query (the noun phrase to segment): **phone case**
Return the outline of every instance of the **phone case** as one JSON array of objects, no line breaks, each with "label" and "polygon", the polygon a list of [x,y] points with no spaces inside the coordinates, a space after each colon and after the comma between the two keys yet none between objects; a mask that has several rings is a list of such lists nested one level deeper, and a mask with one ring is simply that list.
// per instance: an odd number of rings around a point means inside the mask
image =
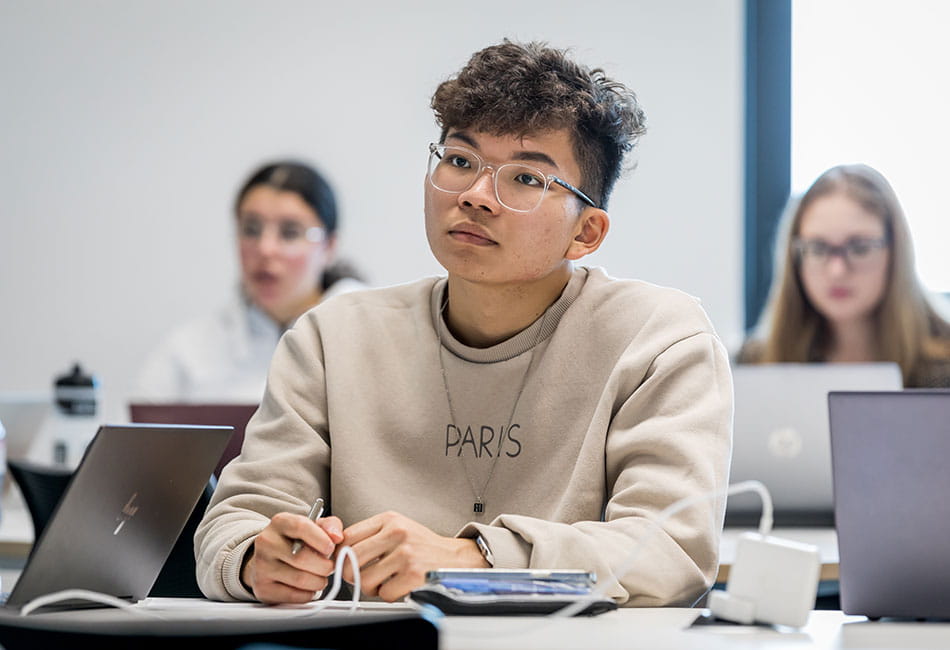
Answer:
[{"label": "phone case", "polygon": [[591,599],[587,590],[580,594],[560,593],[483,593],[465,592],[436,583],[427,585],[411,592],[409,597],[417,603],[434,606],[447,615],[493,615],[497,616],[540,615],[550,614],[581,600],[588,602],[577,615],[594,616],[617,608],[617,604],[612,599],[600,597]]}]

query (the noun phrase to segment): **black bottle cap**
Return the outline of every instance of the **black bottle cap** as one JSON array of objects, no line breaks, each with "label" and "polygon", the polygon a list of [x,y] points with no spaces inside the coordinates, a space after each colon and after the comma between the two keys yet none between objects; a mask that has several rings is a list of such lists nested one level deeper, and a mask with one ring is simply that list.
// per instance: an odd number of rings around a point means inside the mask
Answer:
[{"label": "black bottle cap", "polygon": [[84,373],[80,364],[76,362],[69,373],[58,377],[54,380],[55,400],[57,405],[64,413],[76,415],[94,415],[96,411],[96,391],[97,381],[95,377]]}]

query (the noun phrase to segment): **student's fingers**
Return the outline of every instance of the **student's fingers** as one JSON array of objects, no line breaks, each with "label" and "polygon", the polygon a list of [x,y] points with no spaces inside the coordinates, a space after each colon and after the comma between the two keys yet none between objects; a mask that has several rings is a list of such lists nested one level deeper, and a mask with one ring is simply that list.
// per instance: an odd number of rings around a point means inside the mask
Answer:
[{"label": "student's fingers", "polygon": [[252,586],[254,594],[261,602],[270,603],[299,603],[308,602],[326,587],[327,583],[326,577],[299,570],[280,562],[267,562],[252,558],[249,573],[252,579]]},{"label": "student's fingers", "polygon": [[[381,588],[389,581],[395,579],[399,568],[392,555],[388,555],[368,565],[361,566],[360,573],[360,587],[363,594],[370,597],[376,597],[381,595]],[[344,572],[344,579],[350,580]]]},{"label": "student's fingers", "polygon": [[331,516],[316,520],[317,525],[321,527],[335,544],[340,544],[343,540],[343,528],[342,521],[337,517]]},{"label": "student's fingers", "polygon": [[336,544],[325,529],[305,516],[289,513],[279,513],[272,518],[270,526],[284,538],[284,544],[287,549],[291,548],[297,539],[317,552],[329,557],[335,549]]},{"label": "student's fingers", "polygon": [[307,591],[295,589],[279,583],[269,583],[266,585],[255,589],[254,594],[259,601],[266,604],[305,603],[312,601],[317,591]]},{"label": "student's fingers", "polygon": [[411,591],[424,585],[425,583],[425,572],[420,573],[409,571],[404,571],[396,574],[382,583],[377,589],[376,596],[388,602],[394,602],[403,598]]},{"label": "student's fingers", "polygon": [[[356,555],[361,571],[361,584],[362,582],[362,572],[379,561],[410,536],[414,522],[402,515],[392,512],[379,514],[344,529],[342,545],[350,546]],[[344,563],[343,576],[348,582],[353,582],[353,572],[350,563]],[[386,579],[381,575],[379,580]]]},{"label": "student's fingers", "polygon": [[378,533],[384,522],[384,516],[391,513],[386,513],[373,516],[351,525],[343,530],[343,544],[352,546]]}]

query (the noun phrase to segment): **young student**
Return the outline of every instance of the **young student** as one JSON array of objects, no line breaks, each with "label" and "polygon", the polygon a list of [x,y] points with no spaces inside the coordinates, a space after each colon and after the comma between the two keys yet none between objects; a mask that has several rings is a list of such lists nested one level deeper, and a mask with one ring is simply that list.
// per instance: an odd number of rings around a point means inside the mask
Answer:
[{"label": "young student", "polygon": [[339,220],[336,201],[331,185],[314,168],[296,161],[280,161],[265,165],[253,172],[238,192],[235,203],[241,276],[240,291],[217,311],[179,326],[146,358],[132,397],[146,401],[235,402],[257,404],[263,393],[268,366],[281,334],[299,315],[330,296],[363,287],[347,267],[334,264]]},{"label": "young student", "polygon": [[[608,230],[607,201],[627,153],[643,130],[643,112],[628,88],[542,44],[504,42],[476,52],[458,76],[439,85],[431,102],[442,133],[430,152],[424,187],[427,241],[448,276],[342,296],[307,312],[283,337],[273,360],[263,403],[249,425],[242,454],[226,469],[196,537],[199,585],[209,598],[293,602],[309,601],[326,586],[336,550],[347,544],[358,555],[363,594],[393,602],[422,584],[427,570],[443,567],[515,567],[587,569],[612,586],[608,594],[626,605],[692,604],[714,581],[725,499],[710,497],[660,522],[657,515],[682,498],[709,495],[726,487],[731,440],[732,388],[727,354],[697,300],[680,292],[637,281],[611,279],[603,270],[573,265],[600,247]],[[332,514],[311,522],[305,515],[316,497],[324,497]],[[638,560],[625,575],[611,575],[635,551]],[[292,554],[294,540],[303,541],[301,552]]]},{"label": "young student", "polygon": [[844,165],[825,170],[787,214],[779,235],[777,273],[757,336],[744,345],[738,356],[739,363],[812,362],[858,362],[891,361],[899,363],[906,387],[950,387],[950,326],[933,308],[916,275],[912,241],[906,217],[890,184],[879,172],[865,165]]}]

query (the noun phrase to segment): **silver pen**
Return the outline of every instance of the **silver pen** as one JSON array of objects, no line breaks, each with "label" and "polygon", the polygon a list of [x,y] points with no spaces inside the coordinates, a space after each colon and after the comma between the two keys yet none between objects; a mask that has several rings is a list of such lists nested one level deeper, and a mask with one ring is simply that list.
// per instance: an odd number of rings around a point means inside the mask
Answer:
[{"label": "silver pen", "polygon": [[[308,519],[314,521],[320,518],[324,511],[324,500],[322,497],[318,497],[313,504],[308,514]],[[302,540],[294,540],[291,551],[291,555],[296,555],[303,546]]]}]

